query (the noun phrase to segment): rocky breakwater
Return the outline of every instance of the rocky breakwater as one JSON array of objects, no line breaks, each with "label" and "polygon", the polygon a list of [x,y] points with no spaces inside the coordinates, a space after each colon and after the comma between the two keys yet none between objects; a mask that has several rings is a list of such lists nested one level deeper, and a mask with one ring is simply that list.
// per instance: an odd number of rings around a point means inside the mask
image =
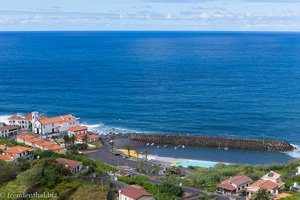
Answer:
[{"label": "rocky breakwater", "polygon": [[291,144],[286,141],[280,140],[261,139],[245,138],[232,138],[212,136],[206,136],[186,135],[164,134],[150,134],[132,133],[129,138],[134,141],[138,141],[147,143],[164,144],[183,145],[188,146],[211,147],[223,148],[244,149],[251,150],[274,151],[280,151],[284,152],[293,151],[295,148]]}]

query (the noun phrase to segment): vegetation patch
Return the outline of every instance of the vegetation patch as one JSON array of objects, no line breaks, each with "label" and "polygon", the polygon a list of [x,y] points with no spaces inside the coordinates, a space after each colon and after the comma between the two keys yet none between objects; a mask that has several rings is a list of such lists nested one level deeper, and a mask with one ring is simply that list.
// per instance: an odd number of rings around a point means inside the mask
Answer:
[{"label": "vegetation patch", "polygon": [[98,185],[95,185],[87,184],[79,187],[73,194],[70,199],[73,200],[91,199],[106,199],[107,195],[108,189],[107,187],[102,187]]}]

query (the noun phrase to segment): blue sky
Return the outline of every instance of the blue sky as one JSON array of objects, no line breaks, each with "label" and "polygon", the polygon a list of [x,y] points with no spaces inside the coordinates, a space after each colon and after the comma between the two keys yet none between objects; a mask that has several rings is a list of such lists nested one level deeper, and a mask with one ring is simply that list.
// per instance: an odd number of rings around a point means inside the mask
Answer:
[{"label": "blue sky", "polygon": [[0,31],[19,30],[221,30],[232,31],[236,30],[245,31],[300,31],[300,0],[192,0],[0,0]]}]

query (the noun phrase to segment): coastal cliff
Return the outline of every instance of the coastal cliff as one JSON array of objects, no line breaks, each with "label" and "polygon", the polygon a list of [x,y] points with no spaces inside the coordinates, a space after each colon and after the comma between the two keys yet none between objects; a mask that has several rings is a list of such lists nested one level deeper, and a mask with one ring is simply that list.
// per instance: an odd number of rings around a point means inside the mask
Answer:
[{"label": "coastal cliff", "polygon": [[134,141],[137,141],[150,143],[163,144],[184,145],[188,146],[211,147],[241,149],[253,150],[274,151],[280,151],[284,152],[293,151],[295,148],[290,144],[286,141],[280,140],[260,139],[246,138],[231,138],[211,136],[200,136],[186,135],[164,134],[148,134],[132,133],[129,138]]}]

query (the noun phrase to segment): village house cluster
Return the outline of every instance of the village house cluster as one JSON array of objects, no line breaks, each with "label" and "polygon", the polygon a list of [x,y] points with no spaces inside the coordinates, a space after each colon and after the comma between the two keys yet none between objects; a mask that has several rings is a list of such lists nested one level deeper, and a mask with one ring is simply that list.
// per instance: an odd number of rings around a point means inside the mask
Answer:
[{"label": "village house cluster", "polygon": [[58,153],[63,152],[64,152],[64,147],[57,144],[57,143],[41,139],[37,137],[31,135],[25,134],[21,134],[17,136],[16,139],[17,142],[25,144],[31,147],[32,147],[43,150],[51,150]]},{"label": "village house cluster", "polygon": [[281,181],[281,175],[273,171],[270,171],[269,173],[265,175],[259,180],[251,184],[250,184],[252,180],[249,177],[245,176],[238,176],[232,177],[221,182],[218,186],[218,190],[222,192],[223,194],[233,196],[235,195],[238,196],[244,193],[250,198],[255,194],[261,189],[265,189],[270,195],[275,197],[279,194],[279,190],[284,188],[285,187],[285,183]]},{"label": "village house cluster", "polygon": [[32,155],[33,149],[27,147],[21,146],[8,147],[5,145],[0,145],[0,150],[4,153],[0,154],[0,159],[6,161],[13,161],[18,159],[19,158],[26,158],[31,159],[32,157]]},{"label": "village house cluster", "polygon": [[45,116],[41,116],[38,112],[34,111],[24,116],[16,114],[8,117],[7,122],[9,123],[0,122],[0,137],[12,138],[30,148],[20,146],[12,147],[7,147],[2,145],[0,149],[1,150],[0,159],[7,161],[13,161],[21,157],[25,157],[28,158],[30,154],[34,149],[49,150],[59,153],[65,153],[65,144],[63,143],[62,145],[51,139],[54,135],[57,138],[63,138],[63,136],[67,135],[75,138],[75,143],[90,143],[95,142],[99,139],[97,134],[90,134],[87,126],[81,126],[77,118],[70,114],[63,115],[49,118]]}]

